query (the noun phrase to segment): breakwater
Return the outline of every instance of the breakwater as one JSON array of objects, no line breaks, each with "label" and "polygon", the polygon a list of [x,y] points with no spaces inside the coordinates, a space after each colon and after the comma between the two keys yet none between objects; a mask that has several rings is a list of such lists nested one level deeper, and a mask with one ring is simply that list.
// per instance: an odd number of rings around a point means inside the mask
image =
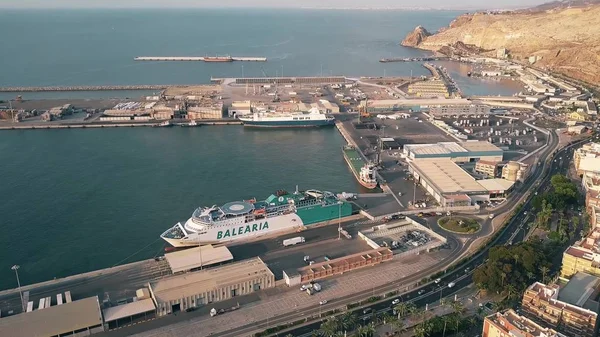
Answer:
[{"label": "breakwater", "polygon": [[450,60],[450,58],[448,57],[423,57],[419,58],[384,58],[379,60],[379,62],[383,63],[396,62],[418,62],[435,61],[439,61]]},{"label": "breakwater", "polygon": [[216,62],[231,62],[235,61],[258,62],[266,62],[268,58],[262,57],[163,57],[145,56],[140,57],[135,57],[134,60],[137,61],[193,61]]},{"label": "breakwater", "polygon": [[131,90],[162,90],[174,86],[181,86],[179,85],[106,85],[104,86],[51,86],[29,87],[0,87],[0,92],[46,92],[69,91],[108,91]]}]

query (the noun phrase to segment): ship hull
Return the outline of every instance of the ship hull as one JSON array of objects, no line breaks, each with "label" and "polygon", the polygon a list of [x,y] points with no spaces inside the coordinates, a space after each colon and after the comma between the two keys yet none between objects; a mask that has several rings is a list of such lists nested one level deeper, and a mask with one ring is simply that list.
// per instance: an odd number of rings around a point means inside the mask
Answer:
[{"label": "ship hull", "polygon": [[291,231],[295,229],[301,229],[304,225],[302,220],[296,213],[291,213],[263,219],[241,225],[231,225],[213,226],[202,233],[190,233],[183,238],[178,239],[174,238],[167,238],[164,234],[160,236],[173,247],[186,247],[210,244],[230,244],[236,241],[242,241],[254,239],[263,236],[271,235],[275,233]]},{"label": "ship hull", "polygon": [[334,120],[315,120],[293,121],[259,121],[247,120],[240,118],[246,127],[274,128],[300,128],[323,127],[331,126],[335,125]]},{"label": "ship hull", "polygon": [[362,186],[368,189],[374,189],[377,187],[377,183],[366,182],[360,178],[360,177],[359,173],[355,170],[354,166],[350,161],[348,157],[344,151],[343,156],[355,178]]}]

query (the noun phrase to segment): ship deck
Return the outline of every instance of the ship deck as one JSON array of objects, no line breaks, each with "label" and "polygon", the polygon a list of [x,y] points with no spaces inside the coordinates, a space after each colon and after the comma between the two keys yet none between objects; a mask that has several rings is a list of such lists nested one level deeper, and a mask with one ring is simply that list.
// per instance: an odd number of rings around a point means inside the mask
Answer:
[{"label": "ship deck", "polygon": [[362,157],[359,152],[355,149],[348,149],[344,148],[343,151],[347,161],[348,161],[349,165],[353,171],[355,171],[357,174],[360,173],[361,168],[365,165],[365,163]]}]

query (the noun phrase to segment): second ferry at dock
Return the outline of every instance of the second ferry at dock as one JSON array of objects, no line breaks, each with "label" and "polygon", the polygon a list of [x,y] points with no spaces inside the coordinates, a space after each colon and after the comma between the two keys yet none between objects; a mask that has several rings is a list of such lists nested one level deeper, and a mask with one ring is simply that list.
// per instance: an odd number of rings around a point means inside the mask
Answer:
[{"label": "second ferry at dock", "polygon": [[220,207],[215,206],[197,208],[192,215],[184,224],[179,223],[161,234],[161,238],[175,247],[181,247],[228,243],[295,229],[299,230],[308,225],[348,216],[352,214],[352,205],[345,201],[341,200],[331,192],[312,190],[291,193],[281,190],[262,201],[249,200],[229,202]]},{"label": "second ferry at dock", "polygon": [[321,127],[334,125],[335,121],[334,117],[328,115],[321,112],[318,109],[314,108],[306,112],[279,113],[267,112],[258,112],[247,115],[240,116],[237,118],[243,122],[244,126],[253,127]]}]

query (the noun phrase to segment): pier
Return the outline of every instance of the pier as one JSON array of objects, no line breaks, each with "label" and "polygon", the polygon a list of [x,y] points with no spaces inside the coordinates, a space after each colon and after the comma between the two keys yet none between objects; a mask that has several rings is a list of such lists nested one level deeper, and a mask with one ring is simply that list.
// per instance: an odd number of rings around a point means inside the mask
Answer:
[{"label": "pier", "polygon": [[184,86],[182,85],[107,85],[105,86],[52,86],[30,87],[0,87],[0,92],[47,92],[70,91],[107,91],[130,90],[161,90],[175,86]]},{"label": "pier", "polygon": [[448,57],[423,57],[419,58],[384,58],[379,60],[379,62],[383,63],[398,62],[416,62],[437,61],[443,61],[450,60],[450,58]]},{"label": "pier", "polygon": [[[163,57],[145,56],[140,57],[135,57],[134,60],[137,61],[197,61],[212,62],[219,63],[236,61],[251,62],[266,62],[268,58],[264,57],[228,57],[230,56],[220,58],[216,57]],[[214,60],[218,58],[220,60]]]}]

